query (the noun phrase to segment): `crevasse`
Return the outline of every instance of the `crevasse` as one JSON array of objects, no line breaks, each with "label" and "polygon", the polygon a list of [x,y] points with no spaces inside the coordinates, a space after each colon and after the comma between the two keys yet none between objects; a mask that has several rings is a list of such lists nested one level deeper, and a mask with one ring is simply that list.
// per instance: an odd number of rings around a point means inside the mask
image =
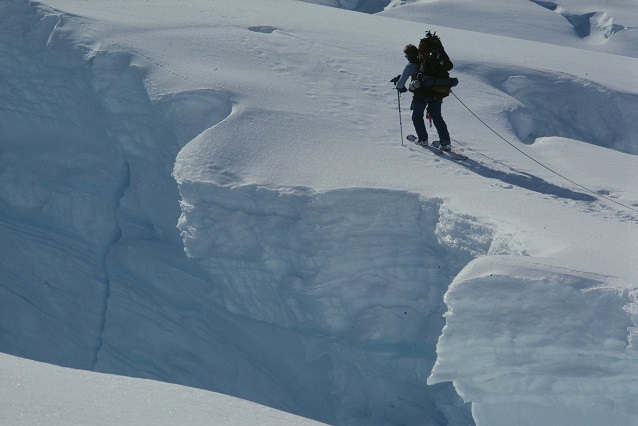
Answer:
[{"label": "crevasse", "polygon": [[467,262],[488,250],[490,228],[445,209],[441,201],[424,199],[413,193],[366,188],[353,188],[321,192],[306,188],[270,188],[254,185],[231,187],[170,176],[180,149],[193,138],[231,113],[231,102],[220,92],[208,90],[171,94],[151,100],[144,84],[145,70],[132,65],[130,55],[89,49],[75,40],[64,24],[68,17],[17,1],[0,5],[8,30],[3,32],[0,53],[5,69],[0,117],[3,154],[0,160],[0,221],[3,227],[0,285],[4,309],[0,310],[0,351],[75,368],[156,379],[223,392],[331,423],[368,424],[441,424],[472,420],[450,383],[427,387],[424,382],[434,363],[436,341],[443,325],[443,295],[450,281]]}]

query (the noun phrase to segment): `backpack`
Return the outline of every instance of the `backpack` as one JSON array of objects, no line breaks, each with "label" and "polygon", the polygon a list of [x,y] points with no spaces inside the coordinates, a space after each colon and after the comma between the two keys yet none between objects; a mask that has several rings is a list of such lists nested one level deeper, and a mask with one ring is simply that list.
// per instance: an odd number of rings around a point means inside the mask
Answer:
[{"label": "backpack", "polygon": [[449,77],[448,72],[453,68],[453,64],[446,52],[439,37],[434,33],[428,31],[425,38],[421,38],[418,49],[418,55],[421,62],[421,72],[436,77]]},{"label": "backpack", "polygon": [[458,85],[458,79],[449,77],[449,71],[453,68],[453,64],[446,52],[439,37],[434,33],[428,31],[425,38],[421,39],[418,47],[421,71],[417,77],[423,90],[423,94],[427,96],[431,96],[440,101],[445,97],[449,96],[451,87]]}]

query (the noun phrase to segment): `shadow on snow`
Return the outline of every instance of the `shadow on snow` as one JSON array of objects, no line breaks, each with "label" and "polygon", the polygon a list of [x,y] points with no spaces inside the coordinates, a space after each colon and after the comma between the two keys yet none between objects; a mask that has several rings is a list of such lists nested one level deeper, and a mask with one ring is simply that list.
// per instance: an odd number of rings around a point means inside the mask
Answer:
[{"label": "shadow on snow", "polygon": [[481,176],[491,179],[498,180],[504,183],[542,194],[552,196],[558,198],[564,198],[576,201],[592,202],[598,200],[595,196],[582,192],[575,191],[549,182],[537,176],[528,173],[517,171],[508,172],[494,169],[469,158],[467,160],[457,162],[463,167]]}]

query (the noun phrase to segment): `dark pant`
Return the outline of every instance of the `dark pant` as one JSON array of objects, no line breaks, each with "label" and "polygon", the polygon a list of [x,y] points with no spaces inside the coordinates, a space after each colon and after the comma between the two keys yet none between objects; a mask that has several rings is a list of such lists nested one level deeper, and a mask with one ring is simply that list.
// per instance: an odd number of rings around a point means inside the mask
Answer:
[{"label": "dark pant", "polygon": [[412,119],[415,130],[420,141],[427,141],[428,137],[424,117],[426,108],[438,133],[439,141],[444,145],[450,142],[450,138],[446,124],[441,114],[442,103],[439,101],[423,101],[414,99],[412,105]]}]

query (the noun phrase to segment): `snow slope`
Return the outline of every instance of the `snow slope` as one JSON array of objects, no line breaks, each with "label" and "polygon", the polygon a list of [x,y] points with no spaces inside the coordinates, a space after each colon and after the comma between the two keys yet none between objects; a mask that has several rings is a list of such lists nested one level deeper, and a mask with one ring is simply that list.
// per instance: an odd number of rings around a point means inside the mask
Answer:
[{"label": "snow slope", "polygon": [[200,425],[221,424],[244,425],[320,425],[313,421],[224,395],[190,388],[145,380],[68,369],[0,354],[0,372],[4,380],[0,383],[0,423],[13,426],[41,424],[52,426],[85,425],[173,425],[177,424]]},{"label": "snow slope", "polygon": [[[1,267],[0,351],[73,368],[160,380],[225,393],[331,424],[543,424],[559,415],[564,424],[598,424],[598,416],[615,416],[618,425],[635,423],[635,291],[638,208],[635,117],[638,107],[633,10],[610,4],[605,11],[627,28],[604,40],[581,37],[560,11],[546,3],[488,1],[465,29],[457,29],[473,8],[473,2],[413,2],[372,15],[295,1],[191,1],[187,8],[171,2],[46,0],[42,2],[11,1],[0,5],[1,31],[0,183]],[[471,160],[456,164],[401,143],[396,95],[389,80],[403,69],[402,46],[423,36],[425,29],[436,30],[443,38],[461,83],[443,107],[455,143]],[[402,97],[404,131],[410,131],[407,95]],[[435,10],[449,20],[428,21]],[[575,13],[588,14],[582,1]]]},{"label": "snow slope", "polygon": [[575,47],[581,49],[605,52],[634,57],[638,57],[638,7],[636,0],[618,0],[596,1],[562,0],[558,2],[538,0],[523,0],[508,2],[493,0],[481,2],[469,2],[462,0],[392,0],[380,15],[407,20],[497,35],[541,42],[546,44]]}]

